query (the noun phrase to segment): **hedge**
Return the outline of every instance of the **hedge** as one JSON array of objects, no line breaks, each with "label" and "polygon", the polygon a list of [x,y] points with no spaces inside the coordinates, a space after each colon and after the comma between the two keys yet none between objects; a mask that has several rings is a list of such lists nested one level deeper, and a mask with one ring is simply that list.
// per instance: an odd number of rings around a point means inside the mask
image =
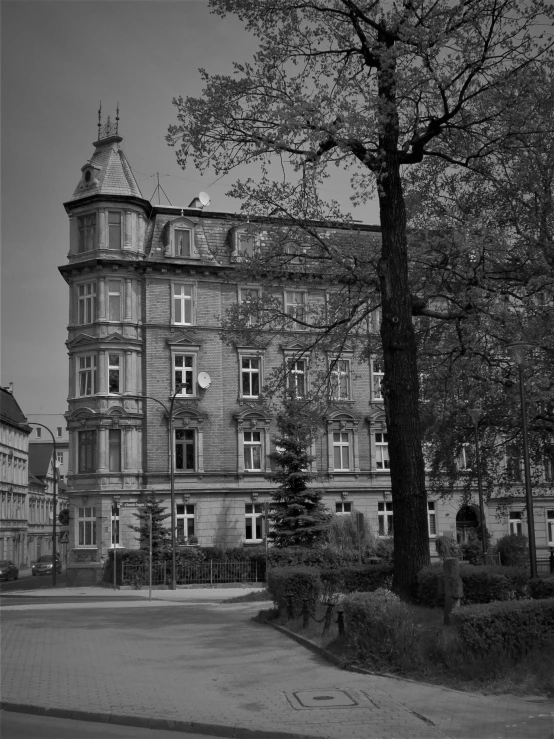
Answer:
[{"label": "hedge", "polygon": [[[518,600],[528,596],[528,574],[525,568],[463,565],[460,567],[460,574],[463,584],[464,593],[461,603],[465,605],[488,603],[494,601]],[[425,566],[418,574],[418,600],[421,605],[432,607],[440,607],[444,606],[443,576],[442,563]]]},{"label": "hedge", "polygon": [[323,587],[330,592],[352,593],[357,592],[371,592],[390,585],[394,567],[390,564],[379,564],[377,565],[349,565],[337,568],[322,570],[320,574]]},{"label": "hedge", "polygon": [[318,569],[311,567],[275,567],[268,570],[267,583],[268,590],[279,610],[280,615],[292,618],[302,613],[304,602],[307,601],[309,610],[313,612],[322,592],[322,585]]},{"label": "hedge", "polygon": [[554,598],[545,600],[535,601],[501,602],[463,607],[451,613],[452,623],[466,647],[476,653],[487,653],[505,650],[520,657],[542,643],[554,640]]},{"label": "hedge", "polygon": [[321,569],[333,569],[358,562],[358,554],[356,550],[337,551],[329,548],[319,547],[310,548],[306,547],[273,547],[268,550],[268,567],[301,566],[317,567]]},{"label": "hedge", "polygon": [[530,580],[528,584],[529,586],[529,593],[532,599],[541,599],[554,598],[554,576],[549,578],[535,578]]}]

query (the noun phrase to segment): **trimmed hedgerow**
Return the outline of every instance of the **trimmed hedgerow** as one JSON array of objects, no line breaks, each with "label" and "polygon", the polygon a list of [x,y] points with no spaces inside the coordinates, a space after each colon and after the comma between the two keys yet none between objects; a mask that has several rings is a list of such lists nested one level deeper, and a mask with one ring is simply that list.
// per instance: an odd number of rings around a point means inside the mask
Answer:
[{"label": "trimmed hedgerow", "polygon": [[[460,574],[463,584],[464,593],[461,603],[465,605],[488,603],[494,601],[505,601],[522,599],[528,596],[528,574],[524,568],[463,565],[460,568]],[[418,599],[420,604],[429,607],[440,607],[444,605],[444,596],[442,564],[433,564],[422,569],[418,575]]]},{"label": "trimmed hedgerow", "polygon": [[285,547],[281,548],[275,547],[268,550],[268,567],[302,566],[317,567],[321,569],[334,569],[346,565],[358,563],[358,553],[354,550],[349,550],[339,551],[323,547]]},{"label": "trimmed hedgerow", "polygon": [[477,653],[491,652],[505,650],[514,655],[523,655],[542,643],[554,640],[554,598],[540,601],[501,602],[462,607],[451,614],[454,627],[467,648]]},{"label": "trimmed hedgerow", "polygon": [[554,577],[547,578],[536,578],[529,580],[529,593],[532,599],[541,599],[554,598]]},{"label": "trimmed hedgerow", "polygon": [[313,612],[322,592],[322,586],[319,572],[316,568],[306,567],[275,567],[268,571],[267,582],[268,590],[279,610],[279,615],[294,618],[302,613],[304,602],[307,602],[309,610]]},{"label": "trimmed hedgerow", "polygon": [[363,592],[371,592],[389,585],[391,581],[394,567],[390,564],[378,564],[376,565],[348,565],[337,568],[324,570],[321,571],[321,578],[324,588],[331,591],[344,593]]}]

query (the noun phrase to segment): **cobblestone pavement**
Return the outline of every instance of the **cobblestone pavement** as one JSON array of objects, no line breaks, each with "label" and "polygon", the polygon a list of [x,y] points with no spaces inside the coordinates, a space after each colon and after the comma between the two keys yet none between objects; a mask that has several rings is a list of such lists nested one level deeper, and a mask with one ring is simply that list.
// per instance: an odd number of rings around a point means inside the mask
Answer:
[{"label": "cobblestone pavement", "polygon": [[554,704],[533,705],[522,700],[500,700],[375,676],[349,673],[327,663],[277,631],[249,620],[261,604],[227,604],[209,600],[209,594],[188,591],[185,595],[156,593],[162,600],[124,603],[117,601],[97,603],[37,605],[3,607],[2,701],[52,708],[191,722],[228,730],[249,729],[261,737],[270,732],[338,739],[499,739],[554,736]]}]

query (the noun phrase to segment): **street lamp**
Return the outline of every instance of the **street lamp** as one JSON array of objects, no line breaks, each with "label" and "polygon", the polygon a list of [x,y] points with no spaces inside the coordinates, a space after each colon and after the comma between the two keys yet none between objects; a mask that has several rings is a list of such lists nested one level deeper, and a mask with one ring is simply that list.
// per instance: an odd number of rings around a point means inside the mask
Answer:
[{"label": "street lamp", "polygon": [[173,426],[173,412],[175,400],[177,396],[181,391],[184,385],[178,383],[172,396],[169,408],[160,400],[151,396],[145,395],[140,395],[139,398],[153,400],[162,406],[168,416],[168,435],[169,451],[170,473],[170,490],[171,512],[171,539],[172,561],[172,574],[171,589],[176,591],[176,522],[175,499],[174,457]]},{"label": "street lamp", "polygon": [[535,544],[534,516],[532,495],[527,424],[526,401],[524,378],[524,370],[526,358],[526,351],[534,345],[524,341],[519,341],[511,344],[507,347],[510,352],[514,365],[518,367],[519,376],[521,407],[521,417],[523,438],[524,456],[525,481],[528,524],[529,554],[530,558],[531,578],[537,578],[537,569]]},{"label": "street lamp", "polygon": [[29,422],[30,425],[39,426],[46,429],[51,434],[53,445],[53,508],[52,531],[52,587],[56,586],[56,563],[57,554],[56,550],[57,524],[57,450],[55,437],[50,428],[41,423],[35,422]]},{"label": "street lamp", "polygon": [[120,495],[113,495],[112,516],[112,533],[113,555],[113,589],[117,590],[117,576],[116,557],[117,543],[119,531],[119,511]]},{"label": "street lamp", "polygon": [[483,556],[483,564],[486,565],[487,545],[487,534],[485,522],[485,516],[483,494],[481,473],[478,426],[481,413],[479,408],[474,407],[466,411],[472,420],[474,425],[475,441],[475,447],[476,453],[475,460],[477,476],[480,516],[481,520],[481,532]]}]

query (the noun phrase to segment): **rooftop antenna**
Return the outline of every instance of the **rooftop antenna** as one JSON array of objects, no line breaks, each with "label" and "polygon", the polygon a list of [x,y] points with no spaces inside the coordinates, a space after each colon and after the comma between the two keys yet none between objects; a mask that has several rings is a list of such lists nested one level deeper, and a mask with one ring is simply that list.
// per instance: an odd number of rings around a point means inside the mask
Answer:
[{"label": "rooftop antenna", "polygon": [[158,198],[158,205],[160,205],[160,190],[164,194],[170,205],[172,205],[172,204],[169,198],[163,188],[160,184],[159,177],[159,172],[156,173],[157,179],[157,185],[151,198],[150,197],[150,201],[152,201],[152,199],[156,194],[157,192]]}]

